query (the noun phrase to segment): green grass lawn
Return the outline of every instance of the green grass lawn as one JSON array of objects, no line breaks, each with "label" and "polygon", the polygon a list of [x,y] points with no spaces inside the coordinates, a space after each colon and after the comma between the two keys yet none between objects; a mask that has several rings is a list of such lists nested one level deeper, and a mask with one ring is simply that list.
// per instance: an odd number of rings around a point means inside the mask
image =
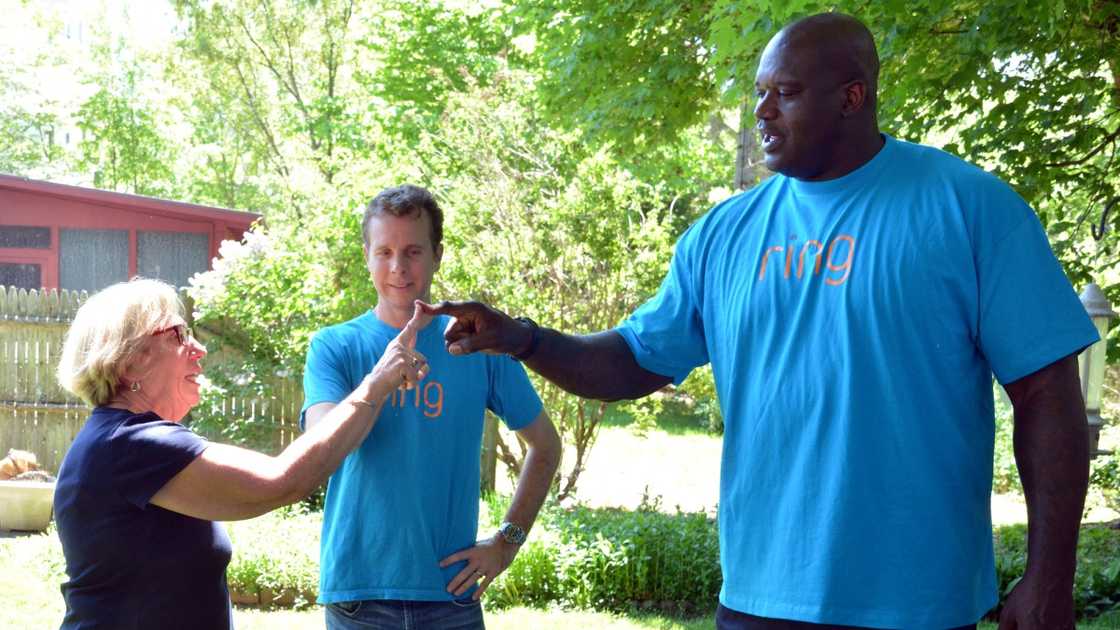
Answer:
[{"label": "green grass lawn", "polygon": [[[5,629],[32,630],[58,629],[64,610],[59,585],[63,579],[62,557],[57,536],[52,533],[38,535],[20,535],[0,537],[0,627]],[[683,621],[657,615],[639,614],[625,616],[587,611],[540,610],[525,608],[487,612],[487,627],[493,630],[509,630],[531,628],[630,630],[705,630],[715,627],[711,618]],[[237,608],[233,611],[237,630],[289,630],[323,627],[323,612],[317,607],[303,610],[262,610]]]},{"label": "green grass lawn", "polygon": [[[58,586],[62,578],[61,552],[57,537],[51,533],[43,535],[24,535],[0,538],[0,592],[4,606],[0,606],[0,627],[24,630],[53,630],[59,626],[64,608]],[[662,616],[643,614],[623,615],[585,611],[541,610],[526,608],[487,612],[487,627],[493,630],[520,630],[526,628],[569,630],[709,630],[715,627],[711,616],[690,620],[680,620]],[[235,624],[238,630],[291,630],[323,627],[322,611],[316,607],[304,610],[276,610],[234,609]],[[1093,620],[1080,622],[1077,626],[1082,630],[1120,630],[1120,612],[1114,612]],[[981,630],[996,630],[996,624],[986,623],[980,625]]]}]

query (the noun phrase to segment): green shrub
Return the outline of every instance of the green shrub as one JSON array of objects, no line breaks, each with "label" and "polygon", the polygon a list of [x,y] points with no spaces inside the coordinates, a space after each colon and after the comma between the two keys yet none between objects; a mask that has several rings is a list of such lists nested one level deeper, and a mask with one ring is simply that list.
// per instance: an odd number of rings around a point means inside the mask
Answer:
[{"label": "green shrub", "polygon": [[1114,452],[1096,457],[1091,463],[1091,471],[1090,482],[1092,487],[1098,490],[1106,506],[1115,511],[1120,511],[1120,457]]},{"label": "green shrub", "polygon": [[[635,510],[546,507],[513,565],[492,584],[486,595],[488,608],[497,609],[519,606],[575,608],[622,612],[645,608],[684,614],[708,614],[715,605],[721,583],[716,522],[701,513],[663,514],[654,499]],[[313,603],[317,588],[321,514],[292,507],[249,521],[228,525],[235,552],[228,571],[231,591],[252,594],[266,591],[299,593],[295,606]],[[1088,619],[1120,607],[1120,530],[1092,524],[1081,529],[1074,602],[1079,618]],[[997,528],[994,539],[995,559],[1001,604],[1022,575],[1026,565],[1026,526],[1015,525]],[[489,496],[480,512],[479,535],[490,536],[501,520],[508,505],[509,497]]]},{"label": "green shrub", "polygon": [[517,606],[526,606],[545,608],[562,599],[561,581],[557,565],[557,556],[554,545],[556,539],[549,532],[539,537],[534,529],[534,539],[527,542],[518,554],[515,561],[488,589],[485,595],[488,608],[507,608]]},{"label": "green shrub", "polygon": [[[578,507],[573,509],[545,508],[515,563],[491,585],[487,595],[489,607],[556,604],[566,607],[618,611],[646,608],[682,613],[708,612],[716,603],[721,581],[718,553],[718,534],[715,522],[702,513],[662,514],[655,503],[645,503],[636,511]],[[498,497],[489,499],[481,531],[500,519],[509,499]]]},{"label": "green shrub", "polygon": [[225,524],[233,545],[233,555],[227,570],[227,577],[231,594],[258,595],[270,591],[275,594],[290,593],[296,607],[304,607],[314,603],[318,591],[320,538],[322,513],[302,510],[298,505],[280,509],[256,519]]}]

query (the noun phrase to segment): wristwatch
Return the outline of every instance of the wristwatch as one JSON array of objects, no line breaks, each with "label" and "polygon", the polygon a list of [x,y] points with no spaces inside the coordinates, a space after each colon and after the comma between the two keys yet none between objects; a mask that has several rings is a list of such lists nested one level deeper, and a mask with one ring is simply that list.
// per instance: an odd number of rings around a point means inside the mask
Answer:
[{"label": "wristwatch", "polygon": [[515,545],[520,545],[525,542],[527,534],[523,528],[513,523],[506,521],[500,525],[498,532],[506,542]]},{"label": "wristwatch", "polygon": [[536,351],[540,341],[540,327],[535,321],[527,317],[518,317],[514,320],[531,327],[531,335],[530,342],[526,349],[519,353],[511,355],[516,361],[524,361],[531,357]]}]

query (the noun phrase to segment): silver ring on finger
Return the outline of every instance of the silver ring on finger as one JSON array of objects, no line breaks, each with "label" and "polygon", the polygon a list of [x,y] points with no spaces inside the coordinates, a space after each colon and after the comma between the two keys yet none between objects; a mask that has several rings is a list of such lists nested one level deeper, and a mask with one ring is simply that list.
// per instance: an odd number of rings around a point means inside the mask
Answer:
[{"label": "silver ring on finger", "polygon": [[416,356],[412,356],[411,359],[411,366],[414,370],[415,369],[419,366],[419,360]]}]

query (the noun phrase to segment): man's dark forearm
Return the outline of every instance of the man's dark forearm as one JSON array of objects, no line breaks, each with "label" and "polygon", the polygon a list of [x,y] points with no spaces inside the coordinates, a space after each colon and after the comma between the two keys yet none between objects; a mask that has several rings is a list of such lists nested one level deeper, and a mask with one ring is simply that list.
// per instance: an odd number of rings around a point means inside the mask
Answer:
[{"label": "man's dark forearm", "polygon": [[532,355],[524,361],[525,365],[567,391],[582,397],[608,401],[640,398],[660,389],[671,382],[670,378],[646,370],[638,364],[628,346],[619,333],[608,331],[579,336],[563,334],[557,331],[541,328],[539,344]]},{"label": "man's dark forearm", "polygon": [[1034,574],[1045,580],[1054,590],[1071,590],[1076,566],[1076,546],[1089,476],[1088,429],[1078,379],[1076,357],[1070,356],[1007,387],[1015,408],[1014,448],[1028,508],[1028,575]]}]

